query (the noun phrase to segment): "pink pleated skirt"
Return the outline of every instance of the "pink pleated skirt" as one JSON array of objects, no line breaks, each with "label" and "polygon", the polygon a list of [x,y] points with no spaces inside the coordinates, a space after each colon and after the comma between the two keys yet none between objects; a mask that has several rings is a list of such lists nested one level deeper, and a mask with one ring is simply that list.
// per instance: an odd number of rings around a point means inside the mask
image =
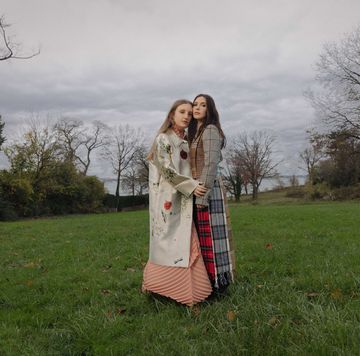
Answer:
[{"label": "pink pleated skirt", "polygon": [[212,289],[202,257],[196,229],[193,223],[192,227],[191,246],[189,267],[178,267],[162,266],[148,261],[144,270],[142,290],[151,292],[165,296],[187,305],[193,305],[206,299],[211,294]]}]

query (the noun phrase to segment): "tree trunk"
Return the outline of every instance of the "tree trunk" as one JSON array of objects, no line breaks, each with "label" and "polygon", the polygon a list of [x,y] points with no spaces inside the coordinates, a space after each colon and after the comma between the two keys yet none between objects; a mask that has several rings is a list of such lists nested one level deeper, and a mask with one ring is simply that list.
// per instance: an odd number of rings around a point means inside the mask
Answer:
[{"label": "tree trunk", "polygon": [[120,171],[118,171],[117,178],[117,183],[115,195],[116,197],[116,210],[119,211],[120,205],[119,207],[120,203],[120,193],[119,195],[120,187]]},{"label": "tree trunk", "polygon": [[242,188],[242,180],[239,176],[236,181],[236,194],[235,199],[238,203],[240,200],[240,199]]},{"label": "tree trunk", "polygon": [[255,184],[253,184],[252,187],[252,200],[257,200],[258,196],[258,186]]}]

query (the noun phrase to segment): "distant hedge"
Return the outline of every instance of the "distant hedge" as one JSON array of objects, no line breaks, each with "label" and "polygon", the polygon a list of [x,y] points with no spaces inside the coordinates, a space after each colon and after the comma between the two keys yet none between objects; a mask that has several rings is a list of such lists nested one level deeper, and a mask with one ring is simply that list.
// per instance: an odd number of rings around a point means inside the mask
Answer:
[{"label": "distant hedge", "polygon": [[[119,210],[130,207],[143,206],[148,206],[149,202],[149,197],[147,193],[146,195],[136,196],[120,196],[119,199]],[[116,209],[117,205],[117,199],[115,195],[110,194],[106,194],[103,203],[106,208],[111,209]]]}]

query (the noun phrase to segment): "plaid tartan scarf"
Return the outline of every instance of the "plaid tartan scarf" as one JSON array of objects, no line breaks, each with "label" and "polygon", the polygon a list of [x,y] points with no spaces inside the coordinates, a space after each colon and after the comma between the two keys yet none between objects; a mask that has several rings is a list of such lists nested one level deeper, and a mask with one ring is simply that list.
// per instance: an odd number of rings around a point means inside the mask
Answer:
[{"label": "plaid tartan scarf", "polygon": [[212,283],[215,281],[216,274],[215,270],[215,262],[211,231],[210,220],[209,212],[207,207],[205,208],[197,209],[195,205],[196,212],[196,216],[195,220],[198,233],[199,241],[202,255],[207,272]]},{"label": "plaid tartan scarf", "polygon": [[203,258],[210,279],[214,287],[220,289],[229,285],[233,278],[233,271],[235,266],[234,261],[234,250],[232,244],[231,228],[227,206],[225,197],[221,188],[221,180],[216,179],[215,183],[212,189],[209,207],[200,209],[194,208],[195,216],[195,222],[197,229]]}]

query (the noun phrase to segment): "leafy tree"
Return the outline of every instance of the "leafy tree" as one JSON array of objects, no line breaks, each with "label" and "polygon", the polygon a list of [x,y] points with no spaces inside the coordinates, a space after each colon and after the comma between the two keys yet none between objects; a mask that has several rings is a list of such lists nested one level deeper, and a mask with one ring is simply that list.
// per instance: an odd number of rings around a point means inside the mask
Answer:
[{"label": "leafy tree", "polygon": [[95,177],[88,177],[79,172],[72,161],[62,159],[60,152],[60,147],[55,134],[48,125],[43,126],[33,121],[28,131],[24,134],[22,142],[15,143],[6,148],[5,152],[11,164],[9,172],[3,174],[3,179],[0,186],[7,200],[13,203],[19,216],[27,216],[49,214],[56,214],[94,211],[102,206],[103,199],[105,195],[104,185]]}]

